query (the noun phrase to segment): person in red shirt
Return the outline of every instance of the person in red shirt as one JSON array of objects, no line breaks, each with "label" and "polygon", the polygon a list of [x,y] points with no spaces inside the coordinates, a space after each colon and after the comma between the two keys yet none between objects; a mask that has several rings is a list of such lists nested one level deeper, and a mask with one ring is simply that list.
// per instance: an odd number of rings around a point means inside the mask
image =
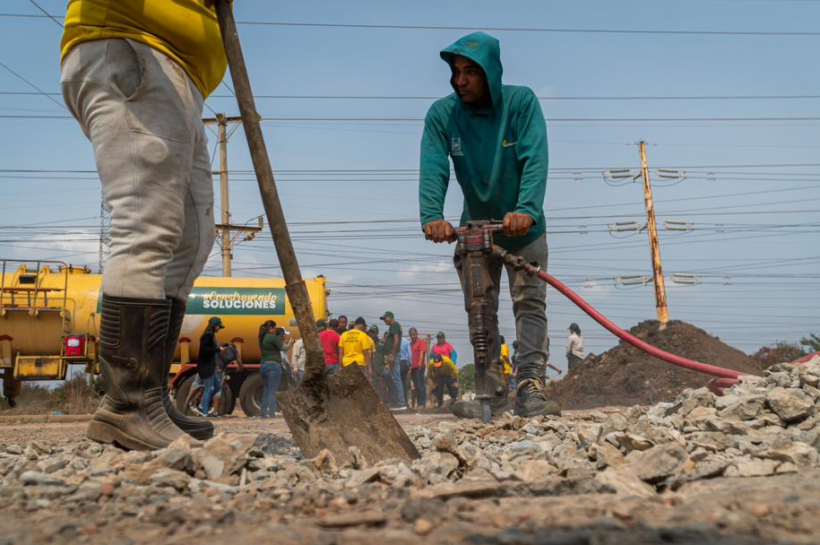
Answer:
[{"label": "person in red shirt", "polygon": [[338,356],[338,347],[340,339],[340,335],[334,330],[328,328],[328,323],[324,320],[318,320],[316,323],[319,333],[319,337],[323,347],[327,369],[327,373],[331,375],[339,371],[340,367]]},{"label": "person in red shirt", "polygon": [[426,341],[418,336],[418,332],[416,328],[411,328],[409,332],[411,347],[412,360],[410,370],[411,379],[415,390],[415,394],[417,398],[418,406],[424,408],[426,404],[425,372],[428,348]]}]

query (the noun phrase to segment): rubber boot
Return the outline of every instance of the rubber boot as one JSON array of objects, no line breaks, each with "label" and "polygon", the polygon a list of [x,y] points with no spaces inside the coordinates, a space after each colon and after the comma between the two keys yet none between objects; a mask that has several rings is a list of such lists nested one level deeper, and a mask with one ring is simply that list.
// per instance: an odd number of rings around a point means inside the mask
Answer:
[{"label": "rubber boot", "polygon": [[154,450],[163,448],[186,434],[169,419],[162,402],[163,385],[167,378],[164,374],[170,311],[169,301],[125,298],[103,295],[99,350],[99,361],[106,394],[88,426],[87,434],[89,439],[102,443],[115,444],[123,448],[135,450]]},{"label": "rubber boot", "polygon": [[[510,408],[508,401],[506,384],[501,375],[501,368],[499,364],[492,364],[485,378],[490,381],[490,391],[501,393],[490,401],[492,417],[501,415]],[[455,402],[451,407],[451,411],[456,417],[463,418],[469,418],[481,419],[481,405],[479,401],[465,401],[461,400]]]},{"label": "rubber boot", "polygon": [[521,381],[518,386],[514,412],[515,415],[527,418],[542,415],[548,415],[561,416],[561,411],[560,407],[557,403],[548,400],[544,389],[544,385],[542,380],[535,378],[528,378]]},{"label": "rubber boot", "polygon": [[166,412],[175,425],[196,439],[203,440],[210,439],[214,434],[214,425],[203,418],[188,416],[178,410],[170,398],[168,386],[168,378],[179,338],[186,309],[185,302],[172,298],[168,298],[170,305],[170,318],[169,333],[166,344],[167,350],[164,362],[165,363],[163,375],[165,379],[162,384],[162,401]]}]

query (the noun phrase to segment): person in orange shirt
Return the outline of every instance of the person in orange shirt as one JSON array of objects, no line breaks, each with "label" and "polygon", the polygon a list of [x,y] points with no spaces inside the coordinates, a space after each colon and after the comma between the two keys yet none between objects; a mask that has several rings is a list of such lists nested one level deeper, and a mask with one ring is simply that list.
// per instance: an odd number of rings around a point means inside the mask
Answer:
[{"label": "person in orange shirt", "polygon": [[89,439],[137,450],[161,449],[187,433],[201,440],[213,436],[212,423],[180,414],[168,397],[167,378],[184,317],[188,296],[212,249],[215,235],[213,182],[202,113],[204,101],[223,79],[227,63],[216,14],[210,0],[69,0],[61,45],[61,88],[66,105],[92,144],[104,199],[111,212],[111,252],[103,273],[99,357],[106,394],[88,427]]}]

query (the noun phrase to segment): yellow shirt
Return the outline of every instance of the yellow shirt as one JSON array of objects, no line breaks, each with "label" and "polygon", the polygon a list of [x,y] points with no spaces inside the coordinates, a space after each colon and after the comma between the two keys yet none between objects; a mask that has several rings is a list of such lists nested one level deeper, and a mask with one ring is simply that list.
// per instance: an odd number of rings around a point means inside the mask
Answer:
[{"label": "yellow shirt", "polygon": [[365,351],[374,351],[375,344],[369,335],[362,331],[354,329],[343,333],[340,338],[339,345],[344,351],[342,366],[347,366],[355,362],[361,366],[366,366],[366,361],[364,355]]},{"label": "yellow shirt", "polygon": [[434,381],[435,380],[445,378],[458,378],[458,369],[450,358],[442,355],[442,361],[440,366],[436,367],[436,363],[432,358],[429,362],[428,373]]},{"label": "yellow shirt", "polygon": [[509,355],[509,348],[507,344],[502,344],[501,347],[501,355],[500,353],[501,358],[504,363],[504,375],[510,375],[512,371]]},{"label": "yellow shirt", "polygon": [[75,45],[88,41],[103,39],[126,38],[145,44],[161,52],[176,62],[186,71],[206,99],[220,83],[225,73],[227,62],[215,11],[204,6],[204,0],[69,0],[61,49],[61,62]]}]

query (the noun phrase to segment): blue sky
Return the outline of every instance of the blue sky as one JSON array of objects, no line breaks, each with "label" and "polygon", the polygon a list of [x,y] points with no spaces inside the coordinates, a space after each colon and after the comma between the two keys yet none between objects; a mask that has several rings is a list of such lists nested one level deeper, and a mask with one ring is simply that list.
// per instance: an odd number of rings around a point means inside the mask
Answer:
[{"label": "blue sky", "polygon": [[[646,234],[609,232],[609,224],[619,221],[645,222],[641,185],[605,182],[603,170],[639,167],[637,141],[648,141],[671,318],[694,323],[747,353],[777,340],[794,341],[820,328],[819,220],[820,184],[820,121],[728,121],[724,119],[820,117],[820,99],[600,99],[606,97],[818,96],[820,77],[816,67],[820,36],[774,36],[526,32],[487,30],[501,41],[505,83],[526,85],[536,90],[548,121],[551,169],[546,200],[551,271],[624,328],[655,316],[652,286],[617,287],[618,275],[652,275]],[[421,122],[268,121],[263,125],[285,208],[305,276],[325,274],[332,292],[329,304],[333,313],[376,320],[382,310],[393,310],[402,324],[425,332],[446,331],[461,355],[460,364],[471,360],[457,278],[450,262],[453,247],[425,243],[418,228],[417,175]],[[239,22],[334,23],[494,28],[687,30],[817,32],[820,1],[703,1],[673,2],[580,0],[573,2],[320,2],[276,3],[265,0],[236,0]],[[448,70],[437,53],[468,31],[428,29],[331,28],[294,26],[240,25],[240,33],[256,95],[443,96],[449,92]],[[93,172],[92,150],[73,120],[5,118],[0,138],[0,178],[3,184],[0,257],[56,258],[97,268],[99,184]],[[46,92],[58,92],[60,27],[51,19],[0,17],[0,62]],[[258,99],[258,108],[264,117],[422,118],[432,99]],[[587,339],[587,349],[599,354],[616,340],[552,290],[548,302],[553,365],[565,366],[563,347],[569,322],[578,321]],[[262,212],[242,131],[232,137],[229,148],[233,221],[248,221]],[[279,275],[269,235],[235,249],[236,276]],[[43,96],[0,94],[0,115],[65,115],[66,111]],[[225,85],[207,102],[214,110],[237,116],[236,103]],[[0,92],[28,92],[34,89],[0,66]],[[508,341],[515,337],[511,305],[503,287],[501,324]],[[4,0],[1,13],[40,14],[28,0]],[[453,179],[445,211],[452,217],[460,213],[460,195]],[[680,169],[688,175],[680,183],[657,178],[655,168]],[[61,20],[66,1],[37,0],[43,8]],[[675,285],[672,273],[699,274],[701,285]],[[610,119],[700,118],[704,121],[600,121]],[[663,230],[665,220],[687,222],[689,232]],[[215,255],[205,274],[220,275],[220,260]],[[13,229],[47,222],[55,229]],[[13,173],[16,168],[49,172]]]}]

